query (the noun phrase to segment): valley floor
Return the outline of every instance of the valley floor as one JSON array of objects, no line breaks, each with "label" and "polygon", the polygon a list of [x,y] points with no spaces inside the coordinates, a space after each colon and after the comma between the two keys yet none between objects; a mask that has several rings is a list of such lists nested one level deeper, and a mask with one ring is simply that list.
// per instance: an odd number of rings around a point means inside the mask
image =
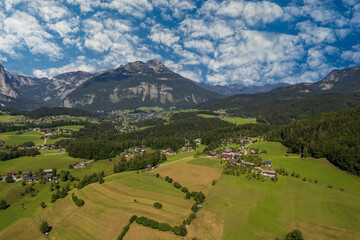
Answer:
[{"label": "valley floor", "polygon": [[[235,176],[222,174],[222,164],[220,160],[207,157],[194,158],[188,153],[174,157],[160,167],[147,172],[125,172],[106,176],[104,184],[93,183],[80,190],[74,189],[70,191],[68,196],[51,204],[50,199],[49,184],[36,184],[39,192],[36,196],[18,200],[15,198],[8,209],[0,211],[0,239],[116,239],[132,215],[143,216],[172,225],[180,225],[190,214],[193,200],[186,200],[183,193],[164,180],[166,175],[191,191],[201,191],[206,195],[206,199],[195,220],[187,227],[188,233],[186,237],[177,236],[170,232],[163,232],[132,223],[124,239],[223,239],[268,239],[283,238],[286,233],[296,228],[302,231],[305,239],[360,239],[360,178],[346,173],[333,166],[325,159],[301,159],[298,155],[286,154],[286,148],[279,143],[273,142],[261,142],[251,145],[267,152],[267,154],[260,154],[261,158],[272,161],[273,168],[284,168],[290,173],[294,172],[301,174],[299,178],[288,176],[279,176],[279,180],[275,183],[269,180],[262,182],[255,179],[247,179],[245,175]],[[18,184],[0,184],[0,198],[20,194]],[[53,227],[48,237],[40,233],[39,226],[44,219]],[[73,192],[86,203],[83,207],[78,208],[70,198]],[[92,170],[97,169],[97,164],[107,170],[113,163],[106,160],[93,163]],[[163,208],[157,209],[152,205],[156,202],[162,203]],[[43,210],[40,206],[40,201],[45,201],[48,206]],[[160,178],[155,177],[156,173],[160,173]],[[24,210],[20,205],[25,201]],[[214,179],[216,184],[212,185]],[[317,179],[318,183],[313,182]]]}]

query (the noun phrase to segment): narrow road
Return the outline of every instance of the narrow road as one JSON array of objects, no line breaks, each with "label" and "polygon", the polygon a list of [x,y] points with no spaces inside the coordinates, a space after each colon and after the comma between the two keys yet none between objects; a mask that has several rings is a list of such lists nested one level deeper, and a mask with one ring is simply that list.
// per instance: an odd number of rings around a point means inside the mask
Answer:
[{"label": "narrow road", "polygon": [[162,164],[158,165],[160,166],[163,166],[177,162],[189,159],[193,158],[193,156],[189,157],[188,157],[177,160],[170,162]]}]

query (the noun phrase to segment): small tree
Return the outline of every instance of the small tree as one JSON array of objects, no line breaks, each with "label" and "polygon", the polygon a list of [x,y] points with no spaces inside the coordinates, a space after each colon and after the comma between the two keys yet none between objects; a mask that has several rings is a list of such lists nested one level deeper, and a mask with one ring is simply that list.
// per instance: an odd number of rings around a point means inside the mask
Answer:
[{"label": "small tree", "polygon": [[155,208],[160,209],[162,208],[162,204],[158,202],[155,202],[154,205]]},{"label": "small tree", "polygon": [[182,187],[178,182],[174,182],[174,184],[173,184],[175,188],[179,188],[178,189]]},{"label": "small tree", "polygon": [[213,187],[216,183],[216,181],[214,179],[212,182]]},{"label": "small tree", "polygon": [[285,238],[285,240],[304,240],[303,235],[302,237],[302,232],[299,230],[296,229],[294,230],[293,231],[288,233]]},{"label": "small tree", "polygon": [[0,203],[0,210],[8,208],[10,206],[5,200],[1,200]]},{"label": "small tree", "polygon": [[44,234],[51,231],[51,225],[50,227],[46,221],[43,221],[40,226],[40,231]]},{"label": "small tree", "polygon": [[46,206],[45,202],[41,202],[40,205],[42,208],[45,208]]},{"label": "small tree", "polygon": [[160,176],[160,174],[158,172],[156,175],[156,178],[159,178]]}]

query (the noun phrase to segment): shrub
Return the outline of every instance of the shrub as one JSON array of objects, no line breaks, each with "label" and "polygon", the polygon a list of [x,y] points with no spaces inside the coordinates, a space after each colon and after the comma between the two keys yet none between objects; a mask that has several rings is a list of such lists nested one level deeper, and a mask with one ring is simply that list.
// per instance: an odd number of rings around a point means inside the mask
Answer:
[{"label": "shrub", "polygon": [[77,206],[79,207],[83,206],[85,202],[84,201],[84,200],[78,198],[77,196],[73,195],[72,194],[72,199]]},{"label": "shrub", "polygon": [[170,177],[169,179],[169,176],[166,176],[165,179],[165,181],[169,181]]},{"label": "shrub", "polygon": [[99,181],[100,184],[102,184],[106,181],[102,178],[100,178]]},{"label": "shrub", "polygon": [[45,221],[43,221],[40,226],[40,231],[44,234],[48,232],[50,232],[52,227],[48,225],[49,224]]},{"label": "shrub", "polygon": [[213,187],[216,183],[216,181],[214,179],[212,182]]},{"label": "shrub", "polygon": [[188,191],[189,190],[185,187],[184,186],[181,190],[182,192],[187,193]]},{"label": "shrub", "polygon": [[132,223],[136,220],[137,216],[135,215],[134,215],[130,218],[129,222]]},{"label": "shrub", "polygon": [[188,192],[186,192],[185,200],[186,199],[190,199],[191,198],[191,194]]},{"label": "shrub", "polygon": [[160,209],[162,208],[162,204],[158,202],[155,202],[154,205],[155,208]]},{"label": "shrub", "polygon": [[172,227],[167,223],[159,223],[159,227],[158,230],[163,231],[171,231],[172,229]]},{"label": "shrub", "polygon": [[45,208],[46,206],[45,202],[41,202],[40,205],[42,208]]},{"label": "shrub", "polygon": [[328,185],[328,188],[333,188],[333,186],[332,185]]},{"label": "shrub", "polygon": [[182,187],[178,182],[174,182],[173,184],[175,188],[181,189],[180,188]]},{"label": "shrub", "polygon": [[285,238],[285,240],[304,240],[303,235],[302,237],[302,232],[296,229],[294,230],[293,231],[288,233]]},{"label": "shrub", "polygon": [[156,175],[156,178],[159,178],[160,176],[160,174],[158,172]]},{"label": "shrub", "polygon": [[191,206],[191,210],[195,213],[199,211],[200,210],[198,206],[198,203],[194,203],[192,207]]},{"label": "shrub", "polygon": [[179,225],[181,226],[177,226],[173,227],[173,231],[176,235],[185,236],[187,235],[187,230],[185,225]]},{"label": "shrub", "polygon": [[318,180],[317,179],[313,182],[318,183]]},{"label": "shrub", "polygon": [[168,182],[171,183],[173,182],[173,179],[171,178],[169,178]]},{"label": "shrub", "polygon": [[9,207],[10,206],[5,200],[1,200],[0,203],[0,210],[3,209],[5,209]]}]

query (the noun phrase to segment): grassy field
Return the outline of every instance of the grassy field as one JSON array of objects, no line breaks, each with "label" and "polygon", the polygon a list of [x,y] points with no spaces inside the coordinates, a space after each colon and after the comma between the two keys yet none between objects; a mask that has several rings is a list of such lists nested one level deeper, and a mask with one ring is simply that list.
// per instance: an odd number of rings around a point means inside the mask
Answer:
[{"label": "grassy field", "polygon": [[10,116],[12,115],[0,115],[0,122],[4,122],[7,121],[20,119],[22,116],[23,115]]},{"label": "grassy field", "polygon": [[216,118],[217,116],[216,115],[204,114],[197,114],[197,116],[205,118]]},{"label": "grassy field", "polygon": [[82,159],[77,159],[69,157],[67,153],[60,154],[56,154],[60,150],[47,150],[45,151],[41,151],[41,155],[38,155],[34,157],[22,157],[13,159],[6,161],[0,161],[0,174],[4,174],[5,172],[12,171],[36,171],[40,169],[40,168],[45,169],[51,168],[64,169],[68,169],[69,164],[77,162],[82,161]]},{"label": "grassy field", "polygon": [[249,119],[238,117],[226,117],[228,118],[223,118],[224,122],[225,121],[239,125],[249,123],[256,123],[256,119]]},{"label": "grassy field", "polygon": [[[0,184],[0,199],[6,199],[12,204],[8,209],[0,211],[0,239],[33,238],[42,239],[43,235],[39,234],[38,227],[43,219],[54,227],[48,238],[53,239],[116,239],[132,215],[144,216],[173,225],[178,225],[190,214],[193,201],[185,200],[184,194],[162,179],[167,175],[192,191],[201,191],[207,196],[202,209],[188,229],[188,235],[182,239],[247,239],[268,239],[283,238],[286,233],[296,228],[303,232],[305,239],[360,239],[360,183],[360,178],[341,171],[324,159],[309,159],[303,160],[296,154],[287,155],[285,146],[274,142],[260,142],[251,146],[266,150],[267,154],[260,155],[263,159],[272,161],[273,168],[285,167],[287,171],[294,171],[302,175],[300,179],[289,176],[280,176],[277,183],[270,181],[261,182],[254,179],[249,180],[243,175],[238,177],[220,174],[222,166],[218,159],[205,157],[193,158],[194,152],[172,156],[158,168],[148,172],[127,172],[108,175],[102,185],[94,183],[80,190],[71,190],[79,197],[85,200],[85,206],[77,208],[69,196],[50,205],[49,184],[36,184],[35,187],[40,191],[35,197],[19,198],[19,193],[23,189],[17,184]],[[133,223],[124,239],[181,239],[171,233],[154,230]],[[71,170],[72,175],[81,176],[102,170],[110,174],[115,160],[111,161],[106,160],[98,161],[86,168]],[[319,180],[318,184],[302,180],[303,176]],[[157,201],[163,204],[163,209],[155,209],[152,204]],[[39,205],[42,200],[49,206],[42,210]],[[24,211],[20,206],[20,202],[26,202]],[[217,180],[215,186],[211,184],[213,180]],[[160,174],[160,178],[155,177],[156,172]],[[331,184],[335,188],[327,188]]]},{"label": "grassy field", "polygon": [[68,125],[66,126],[60,126],[59,128],[65,129],[69,129],[73,131],[79,131],[81,129],[85,127],[86,126],[80,125]]},{"label": "grassy field", "polygon": [[18,131],[13,131],[15,132],[10,132],[0,133],[0,140],[4,141],[5,143],[5,145],[19,145],[25,142],[27,142],[31,141],[35,143],[35,145],[42,145],[44,141],[44,139],[41,139],[42,134],[38,132],[34,131],[24,132],[23,134],[19,135],[17,135]]}]

